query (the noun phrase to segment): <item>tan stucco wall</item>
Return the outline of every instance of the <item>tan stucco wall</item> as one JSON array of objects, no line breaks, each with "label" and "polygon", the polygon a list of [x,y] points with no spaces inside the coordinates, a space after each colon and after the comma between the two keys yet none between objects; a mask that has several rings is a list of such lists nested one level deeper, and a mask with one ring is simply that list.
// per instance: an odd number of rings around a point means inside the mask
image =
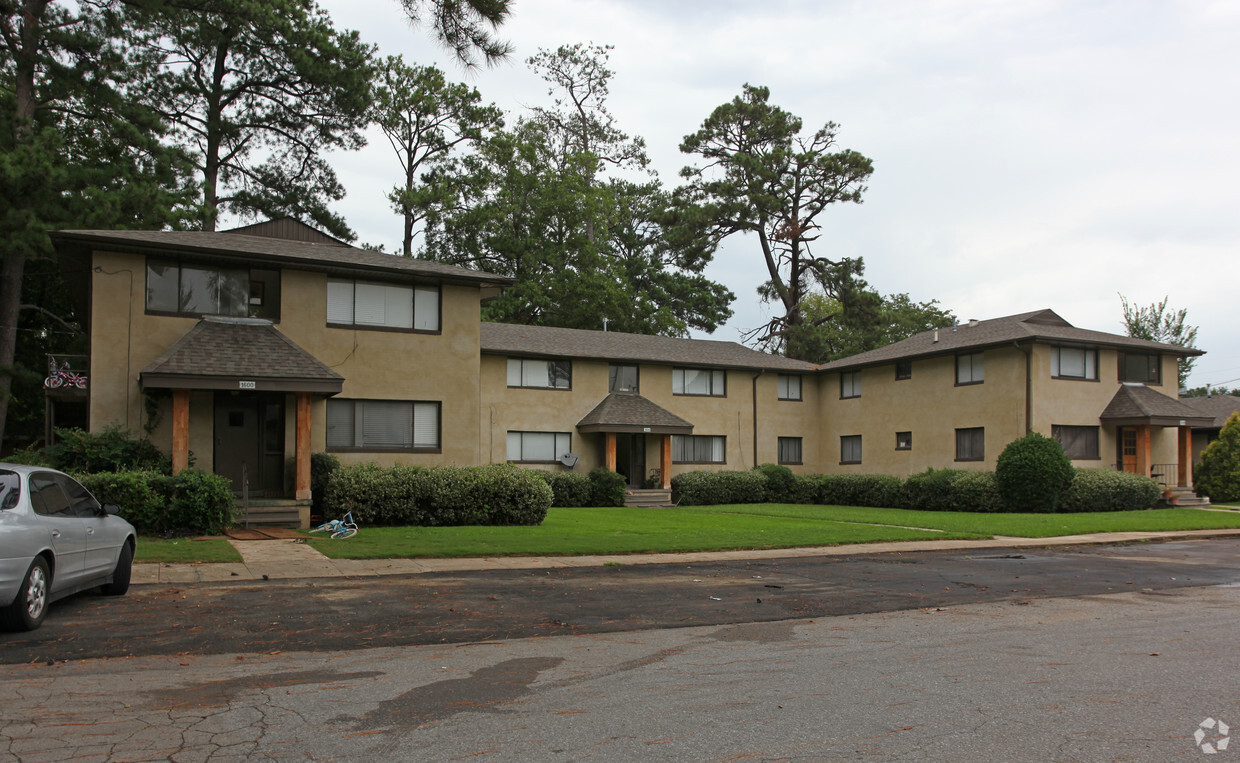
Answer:
[{"label": "tan stucco wall", "polygon": [[[340,398],[441,401],[441,454],[339,453],[342,463],[373,461],[378,463],[471,464],[479,462],[478,445],[471,433],[478,432],[479,346],[479,293],[477,288],[444,285],[441,296],[441,334],[430,334],[326,327],[326,274],[285,269],[281,274],[281,316],[277,327],[301,347],[346,378]],[[193,327],[198,319],[145,314],[145,260],[144,256],[95,251],[91,313],[92,321],[90,425],[96,429],[114,423],[134,432],[140,431],[146,420],[138,374]],[[191,397],[190,445],[197,467],[210,469],[212,461],[213,393],[196,391]],[[320,397],[312,401],[312,452],[323,451],[326,445],[326,401]],[[152,433],[152,440],[167,452],[171,447],[171,397],[166,395],[161,400],[161,421]],[[293,457],[295,446],[296,398],[286,397],[286,457]]]}]

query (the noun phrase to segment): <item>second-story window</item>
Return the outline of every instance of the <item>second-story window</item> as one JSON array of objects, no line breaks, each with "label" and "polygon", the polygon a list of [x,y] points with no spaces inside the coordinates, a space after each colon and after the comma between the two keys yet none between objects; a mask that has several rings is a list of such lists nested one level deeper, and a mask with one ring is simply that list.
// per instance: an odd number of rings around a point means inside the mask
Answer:
[{"label": "second-story window", "polygon": [[436,332],[440,330],[440,296],[438,287],[400,285],[338,279],[329,279],[327,291],[327,323],[331,325]]},{"label": "second-story window", "polygon": [[279,271],[238,268],[227,268],[154,259],[149,259],[146,268],[145,308],[149,312],[194,316],[219,315],[242,317],[259,317],[277,320],[279,316]]},{"label": "second-story window", "polygon": [[1052,347],[1051,364],[1051,375],[1055,378],[1086,380],[1097,380],[1097,351],[1083,346],[1067,345]]},{"label": "second-story window", "polygon": [[571,361],[524,358],[509,358],[507,362],[507,383],[509,387],[543,388],[548,389],[571,389]]},{"label": "second-story window", "polygon": [[985,378],[984,369],[984,352],[976,352],[956,356],[956,385],[982,384]]},{"label": "second-story window", "polygon": [[694,368],[673,368],[673,393],[679,395],[726,396],[726,372],[722,370],[717,370]]},{"label": "second-story window", "polygon": [[777,376],[778,395],[778,399],[798,401],[802,400],[802,378],[797,375],[781,374]]},{"label": "second-story window", "polygon": [[1118,357],[1119,377],[1119,382],[1136,382],[1154,385],[1161,385],[1161,357],[1157,354],[1120,352]]},{"label": "second-story window", "polygon": [[639,369],[638,365],[616,364],[611,364],[609,368],[609,392],[639,392]]},{"label": "second-story window", "polygon": [[857,398],[861,396],[861,375],[860,371],[853,371],[851,372],[843,372],[840,376],[840,399]]}]

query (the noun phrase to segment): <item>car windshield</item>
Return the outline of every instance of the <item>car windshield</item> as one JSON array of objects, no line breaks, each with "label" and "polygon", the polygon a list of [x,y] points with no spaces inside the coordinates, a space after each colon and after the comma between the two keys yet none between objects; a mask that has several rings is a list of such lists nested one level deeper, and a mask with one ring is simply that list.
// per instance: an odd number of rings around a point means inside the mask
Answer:
[{"label": "car windshield", "polygon": [[20,492],[20,481],[19,477],[15,472],[8,470],[0,470],[0,510],[14,508],[17,504]]}]

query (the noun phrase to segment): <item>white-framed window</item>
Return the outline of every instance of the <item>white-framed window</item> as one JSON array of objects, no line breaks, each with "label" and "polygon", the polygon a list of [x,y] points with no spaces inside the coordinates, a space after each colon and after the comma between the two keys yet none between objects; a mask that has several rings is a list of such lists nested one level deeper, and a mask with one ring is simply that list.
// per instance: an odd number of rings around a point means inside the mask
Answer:
[{"label": "white-framed window", "polygon": [[441,447],[441,403],[421,401],[367,400],[331,398],[327,402],[327,447],[329,451],[406,451],[439,452]]},{"label": "white-framed window", "polygon": [[913,446],[912,433],[911,431],[896,432],[896,450],[911,450]]},{"label": "white-framed window", "polygon": [[861,396],[861,372],[859,371],[843,372],[840,375],[840,399],[857,398]]},{"label": "white-framed window", "polygon": [[956,356],[956,385],[980,384],[984,382],[984,352],[976,352]]},{"label": "white-framed window", "polygon": [[858,464],[862,462],[862,435],[840,436],[840,448],[841,452],[840,459],[840,464]]},{"label": "white-framed window", "polygon": [[437,286],[415,286],[337,279],[329,279],[327,286],[327,321],[328,325],[401,329],[415,331],[436,332],[440,331],[440,292]]},{"label": "white-framed window", "polygon": [[514,387],[553,389],[571,389],[571,361],[524,358],[507,358],[507,386]]},{"label": "white-framed window", "polygon": [[515,462],[554,462],[562,456],[571,452],[571,432],[508,431],[507,436],[507,460]]},{"label": "white-framed window", "polygon": [[798,375],[784,374],[777,375],[778,400],[785,400],[798,401],[802,400],[802,377]]},{"label": "white-framed window", "polygon": [[726,371],[716,369],[685,368],[673,368],[673,394],[679,395],[726,396]]},{"label": "white-framed window", "polygon": [[614,364],[609,365],[609,392],[639,392],[639,366],[632,364]]},{"label": "white-framed window", "polygon": [[1055,378],[1086,380],[1097,381],[1097,349],[1076,345],[1062,345],[1052,347],[1051,362],[1051,376]]},{"label": "white-framed window", "polygon": [[803,463],[802,458],[802,437],[779,437],[777,441],[777,459],[779,464],[783,464],[798,465]]},{"label": "white-framed window", "polygon": [[1100,458],[1099,434],[1099,426],[1052,425],[1052,436],[1063,448],[1069,459],[1076,460],[1096,460]]},{"label": "white-framed window", "polygon": [[726,438],[722,436],[696,435],[672,435],[672,459],[674,463],[704,463],[721,464],[726,462]]},{"label": "white-framed window", "polygon": [[983,426],[974,428],[959,428],[955,430],[956,436],[956,461],[980,461],[985,459],[985,440]]}]

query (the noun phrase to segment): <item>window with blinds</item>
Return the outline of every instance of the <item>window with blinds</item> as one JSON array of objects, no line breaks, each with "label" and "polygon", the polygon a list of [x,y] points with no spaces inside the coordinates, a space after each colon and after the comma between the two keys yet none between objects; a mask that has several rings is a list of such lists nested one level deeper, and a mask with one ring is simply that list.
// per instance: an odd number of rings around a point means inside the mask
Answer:
[{"label": "window with blinds", "polygon": [[327,294],[327,323],[333,325],[385,328],[435,332],[440,331],[440,293],[438,287],[386,284],[329,278]]},{"label": "window with blinds", "polygon": [[571,452],[571,433],[562,432],[508,431],[507,436],[507,460],[515,462],[554,462],[562,456]]},{"label": "window with blinds", "polygon": [[353,400],[332,398],[327,401],[327,450],[406,451],[440,452],[440,402]]},{"label": "window with blinds", "polygon": [[1052,347],[1051,362],[1051,375],[1055,378],[1087,380],[1097,380],[1097,350],[1082,346],[1065,345]]},{"label": "window with blinds", "polygon": [[507,386],[512,387],[519,387],[553,389],[571,389],[571,361],[522,358],[509,358],[507,362]]},{"label": "window with blinds", "polygon": [[673,394],[681,395],[726,396],[726,371],[720,370],[693,368],[673,368]]},{"label": "window with blinds", "polygon": [[975,352],[956,356],[956,382],[958,386],[984,383],[985,376],[984,367],[984,352]]},{"label": "window with blinds", "polygon": [[725,436],[684,435],[672,435],[672,459],[674,463],[725,463],[726,441]]},{"label": "window with blinds", "polygon": [[802,378],[797,375],[781,374],[777,376],[777,394],[779,400],[789,400],[798,401],[802,400]]}]

